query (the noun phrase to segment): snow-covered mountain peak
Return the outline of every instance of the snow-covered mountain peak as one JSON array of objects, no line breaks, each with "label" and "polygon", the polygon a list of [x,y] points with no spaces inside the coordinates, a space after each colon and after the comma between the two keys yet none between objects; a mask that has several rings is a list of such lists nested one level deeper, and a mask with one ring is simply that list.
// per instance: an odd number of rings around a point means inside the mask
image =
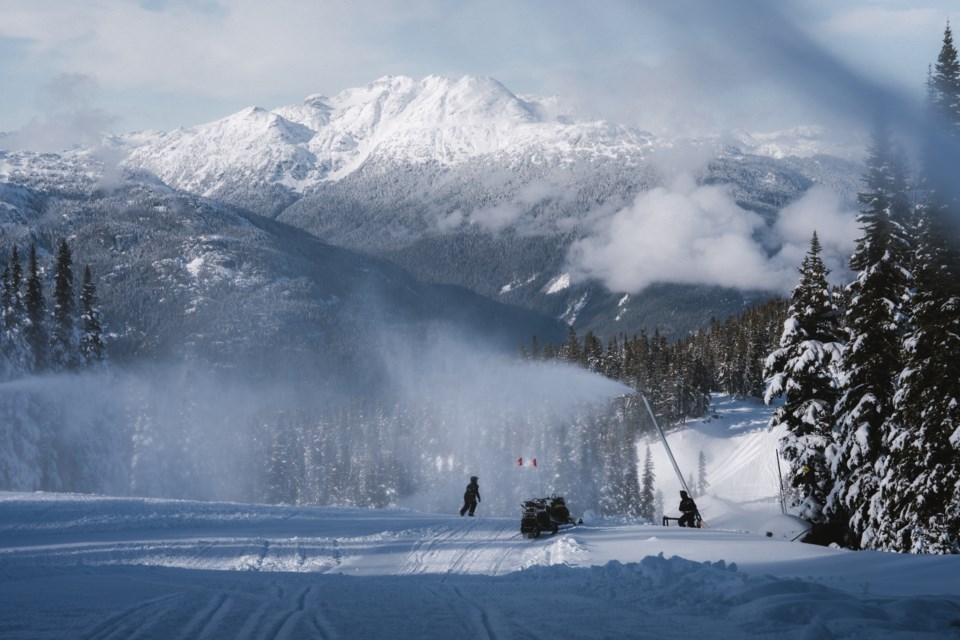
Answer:
[{"label": "snow-covered mountain peak", "polygon": [[214,193],[230,180],[242,179],[248,184],[277,184],[301,193],[319,182],[342,179],[372,159],[402,163],[452,165],[485,155],[568,159],[578,156],[620,154],[630,156],[649,143],[649,137],[627,128],[560,116],[557,100],[515,95],[494,77],[466,76],[456,79],[430,75],[418,81],[406,76],[385,76],[361,87],[344,90],[332,97],[314,93],[300,104],[269,110],[253,106],[214,122],[172,132],[147,141],[130,156],[129,166],[151,171],[173,186],[206,194]]},{"label": "snow-covered mountain peak", "polygon": [[148,169],[170,185],[197,193],[208,194],[229,181],[245,180],[253,184],[280,183],[296,189],[311,172],[315,172],[315,160],[304,147],[316,134],[311,128],[260,107],[248,107],[223,119],[187,129],[179,129],[156,138],[133,151],[127,161],[128,166]]},{"label": "snow-covered mountain peak", "polygon": [[[556,97],[518,96],[494,78],[482,76],[447,77],[431,75],[419,80],[404,76],[385,76],[363,86],[344,90],[331,97],[320,94],[309,95],[302,103],[269,110],[253,106],[218,121],[154,137],[132,152],[127,166],[150,171],[172,186],[211,196],[227,189],[275,187],[286,193],[304,194],[320,188],[321,183],[339,181],[362,167],[430,164],[445,168],[477,160],[497,166],[527,163],[557,166],[603,158],[635,166],[645,158],[653,145],[668,144],[638,129],[578,115]],[[791,155],[810,156],[825,144],[824,132],[810,127],[772,134],[736,134],[732,143],[745,152],[777,158]]]}]

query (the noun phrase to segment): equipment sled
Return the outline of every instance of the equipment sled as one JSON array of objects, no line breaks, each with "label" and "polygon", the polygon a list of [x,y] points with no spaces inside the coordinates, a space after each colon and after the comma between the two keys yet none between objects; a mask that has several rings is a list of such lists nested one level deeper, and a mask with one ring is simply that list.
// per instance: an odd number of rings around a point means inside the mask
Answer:
[{"label": "equipment sled", "polygon": [[544,532],[556,533],[562,528],[568,528],[581,523],[573,520],[563,497],[553,495],[548,498],[537,498],[522,502],[522,513],[520,529],[522,536],[526,538],[537,538]]},{"label": "equipment sled", "polygon": [[[669,523],[671,521],[677,521],[679,526],[683,527],[686,525],[680,524],[682,517],[673,517],[663,516],[662,523],[663,526],[670,526]],[[694,517],[694,528],[705,528],[701,517],[698,511]]]}]

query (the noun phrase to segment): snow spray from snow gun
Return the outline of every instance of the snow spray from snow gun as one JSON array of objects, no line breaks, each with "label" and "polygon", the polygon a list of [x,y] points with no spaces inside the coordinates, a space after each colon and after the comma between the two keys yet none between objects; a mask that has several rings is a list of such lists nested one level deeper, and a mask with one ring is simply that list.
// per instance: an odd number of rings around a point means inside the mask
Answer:
[{"label": "snow spray from snow gun", "polygon": [[[665,436],[655,417],[647,398],[642,394],[637,394],[641,397],[654,426],[659,434],[660,438],[674,469],[678,479],[684,490],[689,494],[690,490],[685,481]],[[701,515],[701,525],[706,529],[706,524]]]}]

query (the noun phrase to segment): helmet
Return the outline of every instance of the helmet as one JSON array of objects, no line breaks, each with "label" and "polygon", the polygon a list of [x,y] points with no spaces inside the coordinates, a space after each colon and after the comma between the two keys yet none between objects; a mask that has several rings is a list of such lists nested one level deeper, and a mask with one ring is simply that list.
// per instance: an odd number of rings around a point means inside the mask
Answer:
[{"label": "helmet", "polygon": [[478,479],[478,477],[476,476],[471,476],[470,479],[472,482],[476,482]]}]

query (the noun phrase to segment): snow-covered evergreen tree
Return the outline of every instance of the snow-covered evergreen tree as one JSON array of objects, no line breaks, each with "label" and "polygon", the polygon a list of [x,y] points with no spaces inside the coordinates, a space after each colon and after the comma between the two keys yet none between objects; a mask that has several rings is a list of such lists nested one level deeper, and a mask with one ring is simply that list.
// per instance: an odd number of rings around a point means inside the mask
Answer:
[{"label": "snow-covered evergreen tree", "polygon": [[26,319],[21,287],[22,281],[22,267],[17,246],[13,246],[9,264],[4,268],[2,278],[2,300],[0,300],[0,316],[2,316],[2,327],[0,327],[0,379],[8,379],[22,376],[31,369],[32,355],[24,331]]},{"label": "snow-covered evergreen tree", "polygon": [[932,73],[928,79],[928,103],[932,111],[932,115],[939,120],[938,124],[946,129],[944,133],[954,139],[960,139],[960,61],[954,41],[951,27],[948,22],[945,28],[942,46]]},{"label": "snow-covered evergreen tree", "polygon": [[56,260],[54,278],[54,295],[50,336],[50,363],[57,370],[76,368],[78,360],[77,338],[75,328],[74,313],[75,307],[73,282],[72,255],[68,244],[65,239],[60,242]]},{"label": "snow-covered evergreen tree", "polygon": [[906,164],[902,154],[894,146],[885,128],[879,128],[869,151],[863,189],[858,198],[862,208],[858,218],[862,233],[849,264],[858,277],[846,288],[845,327],[848,333],[841,360],[841,394],[836,407],[836,445],[828,449],[828,460],[836,484],[828,499],[828,510],[839,520],[847,516],[852,539],[861,547],[872,548],[876,545],[885,498],[880,479],[890,461],[885,459],[885,435],[892,412],[896,378],[900,370],[900,341],[906,328],[910,253],[912,245]]},{"label": "snow-covered evergreen tree", "polygon": [[956,291],[960,272],[948,265],[956,260],[956,251],[947,249],[928,220],[922,225],[916,270],[916,292],[913,299],[913,328],[904,341],[904,368],[900,378],[901,387],[896,397],[895,430],[889,435],[891,460],[885,480],[888,497],[885,503],[883,528],[888,534],[879,541],[879,547],[903,551],[938,553],[960,552],[960,362],[956,355],[960,350],[960,292]]},{"label": "snow-covered evergreen tree", "polygon": [[85,366],[96,366],[106,361],[106,351],[103,341],[103,332],[96,288],[89,265],[85,265],[80,295],[80,317],[82,333],[80,337],[80,356]]},{"label": "snow-covered evergreen tree", "polygon": [[654,484],[655,478],[654,467],[650,448],[647,446],[644,460],[644,464],[641,479],[639,514],[642,519],[648,522],[656,522],[655,497],[655,491]]},{"label": "snow-covered evergreen tree", "polygon": [[784,324],[779,347],[768,356],[765,365],[766,390],[765,400],[768,404],[776,397],[785,396],[784,404],[775,410],[770,423],[772,427],[783,425],[787,431],[780,444],[781,453],[790,466],[790,483],[798,489],[799,500],[797,506],[801,516],[815,522],[824,521],[823,505],[832,485],[825,455],[833,430],[833,411],[837,396],[836,366],[843,343],[839,323],[839,312],[826,279],[829,272],[820,257],[821,246],[815,232],[809,249],[800,268],[801,280],[793,292],[787,318]]},{"label": "snow-covered evergreen tree", "polygon": [[894,429],[889,436],[891,462],[884,479],[887,498],[884,507],[883,530],[887,533],[876,546],[893,550],[932,553],[960,553],[960,362],[955,355],[960,352],[960,239],[957,234],[960,211],[955,162],[944,163],[943,139],[960,143],[960,63],[948,24],[935,69],[928,82],[929,102],[938,125],[942,127],[942,139],[931,142],[923,158],[922,183],[926,192],[919,214],[919,232],[914,268],[911,330],[903,340],[903,368],[895,401]]},{"label": "snow-covered evergreen tree", "polygon": [[707,490],[709,487],[709,483],[707,479],[706,464],[706,458],[704,452],[701,450],[698,457],[698,479],[696,489],[696,493],[698,497],[705,495]]},{"label": "snow-covered evergreen tree", "polygon": [[48,343],[46,323],[46,304],[43,294],[43,288],[37,254],[36,245],[31,245],[28,261],[29,272],[26,283],[26,290],[24,296],[24,304],[26,317],[25,328],[25,336],[31,351],[33,371],[41,371],[46,368],[48,361]]}]

